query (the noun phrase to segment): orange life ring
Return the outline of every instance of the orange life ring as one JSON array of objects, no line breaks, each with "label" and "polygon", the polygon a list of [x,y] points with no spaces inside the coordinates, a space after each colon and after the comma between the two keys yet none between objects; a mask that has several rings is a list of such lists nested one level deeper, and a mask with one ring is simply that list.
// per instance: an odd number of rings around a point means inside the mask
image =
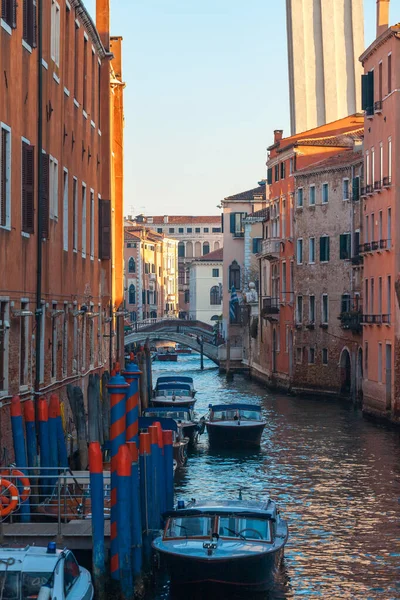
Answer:
[{"label": "orange life ring", "polygon": [[23,488],[20,498],[20,502],[25,502],[29,498],[31,491],[30,482],[28,478],[24,474],[24,473],[17,469],[11,468],[13,469],[8,469],[0,471],[0,477],[5,477],[16,478],[17,482],[22,484]]},{"label": "orange life ring", "polygon": [[[1,504],[0,507],[0,517],[6,517],[17,508],[19,500],[18,491],[16,486],[8,480],[4,479],[0,476],[0,488],[6,488],[0,492],[4,494],[4,490],[9,491],[11,500],[9,504],[5,506],[5,505]],[[0,496],[0,503],[1,503],[2,496]]]}]

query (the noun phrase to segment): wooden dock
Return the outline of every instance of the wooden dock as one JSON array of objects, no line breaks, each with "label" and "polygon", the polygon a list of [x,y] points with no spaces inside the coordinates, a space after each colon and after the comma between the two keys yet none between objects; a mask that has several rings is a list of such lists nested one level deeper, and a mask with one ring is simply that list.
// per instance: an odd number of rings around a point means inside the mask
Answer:
[{"label": "wooden dock", "polygon": [[[92,532],[91,519],[86,520],[73,520],[66,524],[50,523],[3,523],[0,534],[1,543],[4,545],[12,544],[45,546],[51,541],[56,541],[59,548],[65,546],[72,550],[92,550]],[[107,549],[110,544],[110,520],[105,520],[105,543]]]}]

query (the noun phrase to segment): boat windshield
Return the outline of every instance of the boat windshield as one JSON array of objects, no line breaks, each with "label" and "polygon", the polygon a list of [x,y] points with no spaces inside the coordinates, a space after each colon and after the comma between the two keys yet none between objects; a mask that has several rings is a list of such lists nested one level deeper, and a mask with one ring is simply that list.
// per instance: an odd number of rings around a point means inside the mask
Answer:
[{"label": "boat windshield", "polygon": [[2,600],[33,600],[38,597],[41,587],[49,583],[52,579],[53,573],[41,572],[28,572],[22,573],[18,571],[2,571],[0,574],[0,588]]},{"label": "boat windshield", "polygon": [[259,519],[251,517],[241,516],[221,516],[219,520],[219,535],[223,537],[230,537],[242,539],[260,540],[270,542],[272,541],[271,535],[270,522],[264,519]]},{"label": "boat windshield", "polygon": [[189,390],[186,390],[178,388],[179,389],[174,389],[158,390],[157,393],[158,396],[163,396],[170,397],[174,396],[179,397],[189,397],[190,393]]},{"label": "boat windshield", "polygon": [[146,416],[153,417],[166,418],[170,418],[176,420],[186,421],[189,420],[188,413],[184,411],[165,411],[161,413],[159,413],[156,411],[146,411],[145,417]]},{"label": "boat windshield", "polygon": [[37,572],[26,572],[22,574],[22,600],[32,600],[37,598],[41,587],[45,585],[50,584],[52,580],[53,573]]},{"label": "boat windshield", "polygon": [[261,416],[260,412],[256,411],[239,409],[231,409],[218,411],[212,413],[212,421],[225,420],[254,420],[258,421],[261,420]]},{"label": "boat windshield", "polygon": [[172,538],[181,537],[187,538],[190,537],[210,537],[212,533],[213,529],[214,518],[202,516],[187,516],[189,517],[174,518],[170,519],[164,536]]}]

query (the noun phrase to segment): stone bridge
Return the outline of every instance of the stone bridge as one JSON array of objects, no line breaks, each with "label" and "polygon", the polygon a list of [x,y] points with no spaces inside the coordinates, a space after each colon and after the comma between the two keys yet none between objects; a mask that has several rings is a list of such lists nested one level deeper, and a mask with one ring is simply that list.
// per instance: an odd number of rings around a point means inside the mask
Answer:
[{"label": "stone bridge", "polygon": [[132,323],[131,331],[126,332],[125,337],[125,348],[131,344],[143,342],[148,339],[150,342],[163,340],[175,342],[188,347],[198,352],[202,351],[197,339],[201,337],[203,341],[203,354],[219,366],[218,348],[223,342],[223,340],[218,340],[216,345],[214,340],[213,327],[209,324],[198,321],[191,321],[187,320],[166,318],[167,319],[149,319],[136,323]]}]

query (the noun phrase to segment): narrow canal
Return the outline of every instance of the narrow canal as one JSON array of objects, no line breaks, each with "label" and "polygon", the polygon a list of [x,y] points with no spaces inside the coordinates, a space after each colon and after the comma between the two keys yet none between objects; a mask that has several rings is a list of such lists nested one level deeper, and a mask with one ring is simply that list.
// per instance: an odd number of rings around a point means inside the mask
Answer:
[{"label": "narrow canal", "polygon": [[[265,430],[259,452],[211,452],[208,447],[207,434],[203,435],[195,451],[189,457],[187,465],[176,477],[176,498],[188,500],[192,498],[237,498],[241,487],[244,499],[261,499],[267,494],[279,503],[282,514],[289,522],[289,540],[285,550],[284,568],[274,591],[257,597],[266,600],[277,600],[308,597],[328,600],[351,599],[367,600],[374,599],[391,600],[400,599],[400,440],[398,432],[366,421],[352,406],[334,401],[298,398],[271,393],[258,384],[238,376],[229,384],[210,361],[205,361],[205,371],[199,371],[199,355],[179,356],[178,363],[154,363],[154,381],[158,375],[176,371],[192,376],[198,391],[196,409],[199,416],[206,413],[209,402],[244,401],[261,405],[268,424]],[[146,597],[149,600],[172,599],[167,580],[160,577]]]}]

